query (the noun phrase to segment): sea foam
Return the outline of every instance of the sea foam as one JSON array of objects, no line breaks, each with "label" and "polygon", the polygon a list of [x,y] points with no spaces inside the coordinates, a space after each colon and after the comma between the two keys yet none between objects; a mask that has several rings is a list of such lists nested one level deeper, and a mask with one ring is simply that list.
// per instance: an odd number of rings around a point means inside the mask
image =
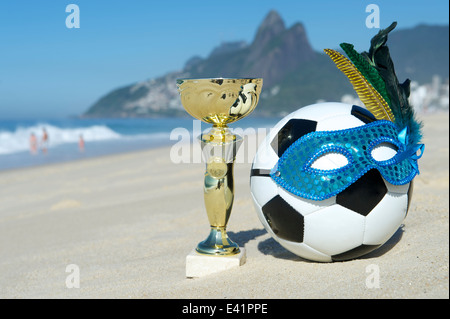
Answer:
[{"label": "sea foam", "polygon": [[71,143],[77,143],[81,135],[86,142],[98,141],[115,140],[122,138],[122,135],[103,125],[95,125],[87,127],[62,128],[57,126],[44,123],[26,127],[18,127],[13,131],[8,131],[6,130],[0,131],[0,155],[5,154],[11,154],[26,151],[30,149],[30,137],[33,132],[36,136],[38,141],[40,144],[42,137],[44,127],[47,132],[49,137],[48,146],[50,148],[64,144]]}]

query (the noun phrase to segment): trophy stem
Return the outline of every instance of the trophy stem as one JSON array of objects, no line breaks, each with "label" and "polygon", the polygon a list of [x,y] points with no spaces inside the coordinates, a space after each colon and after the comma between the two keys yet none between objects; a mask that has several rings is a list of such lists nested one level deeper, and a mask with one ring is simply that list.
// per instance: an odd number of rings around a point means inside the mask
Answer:
[{"label": "trophy stem", "polygon": [[234,182],[233,171],[236,152],[239,146],[241,141],[240,137],[231,133],[226,126],[215,126],[207,133],[201,136],[202,151],[206,161],[206,170],[204,180],[204,200],[207,213],[211,228],[209,237],[198,245],[196,251],[201,254],[222,256],[238,254],[240,251],[239,246],[230,239],[226,232],[226,227],[230,216],[234,198]]}]

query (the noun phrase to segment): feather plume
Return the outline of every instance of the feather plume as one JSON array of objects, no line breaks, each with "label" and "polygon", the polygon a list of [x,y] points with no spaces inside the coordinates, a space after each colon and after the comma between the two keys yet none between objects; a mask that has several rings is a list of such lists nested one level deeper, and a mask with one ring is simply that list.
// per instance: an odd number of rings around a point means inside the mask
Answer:
[{"label": "feather plume", "polygon": [[384,120],[395,121],[395,118],[389,106],[389,105],[381,95],[353,64],[353,63],[337,51],[329,49],[324,49],[325,53],[331,58],[338,68],[340,70],[347,76],[359,97],[366,107],[378,120]]},{"label": "feather plume", "polygon": [[422,137],[421,131],[422,123],[416,120],[413,107],[409,104],[410,86],[410,82],[408,78],[404,83],[400,84],[395,72],[394,64],[391,58],[388,46],[386,44],[388,37],[388,33],[396,27],[397,23],[393,22],[388,28],[379,31],[379,33],[372,38],[369,52],[365,52],[361,53],[365,60],[376,69],[385,84],[387,94],[389,97],[389,104],[395,117],[395,123],[402,129],[408,126],[409,136],[409,144],[413,145],[419,143]]}]

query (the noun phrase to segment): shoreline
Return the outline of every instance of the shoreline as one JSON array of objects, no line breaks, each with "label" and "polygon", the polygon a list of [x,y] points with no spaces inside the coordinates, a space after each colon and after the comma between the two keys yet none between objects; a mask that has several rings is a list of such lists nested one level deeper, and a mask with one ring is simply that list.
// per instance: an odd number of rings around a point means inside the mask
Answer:
[{"label": "shoreline", "polygon": [[[0,171],[0,298],[205,298],[222,299],[241,298],[245,299],[350,298],[448,298],[449,244],[449,162],[448,111],[445,117],[441,114],[419,115],[424,122],[425,153],[419,162],[420,174],[416,177],[411,208],[403,225],[386,244],[379,249],[358,259],[344,262],[326,263],[310,262],[294,255],[275,242],[264,229],[255,212],[249,188],[250,162],[235,164],[235,200],[228,228],[229,236],[247,251],[247,262],[241,267],[201,278],[185,279],[185,258],[195,246],[207,236],[209,226],[203,202],[204,163],[173,163],[170,159],[170,146],[122,153],[42,166]],[[71,273],[69,265],[78,265],[80,272],[80,288],[68,288],[66,282]],[[372,265],[379,268],[380,288],[368,288],[366,282]]]},{"label": "shoreline", "polygon": [[[204,129],[208,129],[206,123],[202,125],[200,121],[189,118],[172,118],[165,121],[151,122],[147,119],[142,122],[134,123],[135,118],[129,121],[117,120],[110,120],[106,123],[101,121],[84,123],[80,122],[66,122],[62,121],[37,124],[33,122],[23,124],[15,123],[6,123],[6,128],[0,126],[0,171],[10,170],[14,168],[38,166],[44,164],[63,162],[84,158],[89,158],[98,156],[151,149],[165,146],[169,147],[176,143],[179,138],[185,139],[187,134],[192,140],[192,134],[197,135]],[[50,143],[47,154],[43,154],[40,149],[35,154],[31,154],[29,148],[28,134],[33,133],[42,127],[49,127]],[[244,122],[244,126],[232,126],[231,128],[241,130],[253,129],[259,127],[263,128],[270,127],[269,122],[277,120],[271,119],[252,118]],[[84,152],[80,151],[79,142],[79,136],[84,136]],[[110,136],[104,139],[102,137]]]}]

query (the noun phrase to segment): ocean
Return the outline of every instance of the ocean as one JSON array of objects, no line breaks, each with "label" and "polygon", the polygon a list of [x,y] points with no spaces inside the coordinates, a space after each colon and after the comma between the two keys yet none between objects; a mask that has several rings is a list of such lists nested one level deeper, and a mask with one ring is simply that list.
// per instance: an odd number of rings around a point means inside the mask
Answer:
[{"label": "ocean", "polygon": [[[197,132],[198,127],[204,130],[211,126],[186,116],[186,118],[160,118],[156,119],[144,118],[110,119],[81,119],[77,118],[26,120],[0,120],[0,171],[4,170],[35,166],[99,156],[154,148],[164,146],[169,146],[177,143],[176,133],[171,140],[171,134],[176,129],[190,133]],[[260,118],[250,116],[230,125],[232,129],[240,128],[244,129],[251,128],[269,128],[278,122],[280,118]],[[35,153],[31,152],[30,145],[30,135],[35,134],[39,150]],[[48,133],[47,152],[43,151],[42,137],[44,129]],[[79,144],[80,136],[84,141],[84,151],[80,149]]]}]

